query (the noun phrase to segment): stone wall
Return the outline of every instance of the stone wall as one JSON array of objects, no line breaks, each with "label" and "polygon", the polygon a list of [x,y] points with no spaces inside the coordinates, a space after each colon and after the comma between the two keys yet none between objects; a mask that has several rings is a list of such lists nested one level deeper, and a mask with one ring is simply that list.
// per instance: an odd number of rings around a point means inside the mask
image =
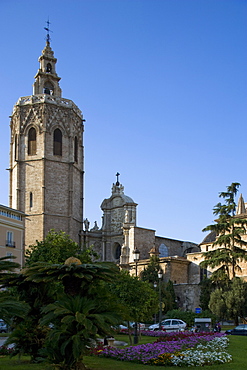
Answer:
[{"label": "stone wall", "polygon": [[[49,97],[43,95],[20,98],[16,106],[11,121],[11,146],[10,163],[11,173],[10,180],[11,206],[27,214],[25,241],[27,246],[33,244],[38,240],[42,240],[50,229],[61,230],[69,234],[72,239],[79,243],[79,233],[82,228],[83,214],[83,162],[84,158],[82,136],[83,131],[82,116],[71,101],[55,97]],[[53,134],[56,127],[62,131],[62,155],[53,155]],[[36,131],[36,153],[28,155],[28,132],[32,126]],[[76,162],[74,156],[74,149],[75,135],[78,140],[78,161]],[[14,154],[16,142],[18,142],[17,161]]]},{"label": "stone wall", "polygon": [[141,228],[139,227],[134,227],[130,229],[130,243],[129,241],[130,249],[130,261],[133,261],[133,251],[135,247],[139,249],[140,253],[140,259],[145,259],[149,258],[149,252],[154,245],[155,241],[155,230]]},{"label": "stone wall", "polygon": [[176,296],[178,307],[184,311],[190,310],[194,312],[195,312],[195,308],[200,307],[200,286],[197,284],[186,284],[183,283],[179,284],[174,284],[174,289]]}]

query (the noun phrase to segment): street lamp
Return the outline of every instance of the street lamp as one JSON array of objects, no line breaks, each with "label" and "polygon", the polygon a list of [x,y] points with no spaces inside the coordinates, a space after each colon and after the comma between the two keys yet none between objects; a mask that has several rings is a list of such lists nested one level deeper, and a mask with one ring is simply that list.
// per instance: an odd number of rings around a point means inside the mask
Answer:
[{"label": "street lamp", "polygon": [[[154,282],[153,284],[155,291],[157,287],[157,282]],[[156,312],[154,318],[154,322],[156,325]]]},{"label": "street lamp", "polygon": [[[139,259],[140,255],[140,251],[135,247],[134,252],[133,250],[134,258],[134,262],[136,263],[135,268],[136,276],[137,278],[137,266]],[[139,323],[135,322],[134,329],[134,344],[138,344],[138,335],[137,328],[138,324]]]},{"label": "street lamp", "polygon": [[137,266],[139,259],[140,255],[140,251],[135,247],[134,252],[133,250],[134,258],[134,262],[136,262],[136,267],[135,265],[136,271],[136,278],[137,276]]},{"label": "street lamp", "polygon": [[159,330],[161,330],[162,312],[162,308],[161,293],[161,282],[163,275],[163,271],[161,269],[158,271],[159,285]]}]

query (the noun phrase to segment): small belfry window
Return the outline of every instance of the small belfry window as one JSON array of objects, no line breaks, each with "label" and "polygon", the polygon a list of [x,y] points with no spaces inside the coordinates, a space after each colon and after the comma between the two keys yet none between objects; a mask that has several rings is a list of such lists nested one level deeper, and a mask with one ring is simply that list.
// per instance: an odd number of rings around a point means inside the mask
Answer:
[{"label": "small belfry window", "polygon": [[62,133],[60,129],[55,129],[53,139],[53,154],[55,155],[62,156]]},{"label": "small belfry window", "polygon": [[78,160],[78,141],[77,137],[75,137],[74,142],[74,162],[76,162],[77,164]]},{"label": "small belfry window", "polygon": [[52,68],[51,63],[47,63],[46,70],[47,73],[52,73]]},{"label": "small belfry window", "polygon": [[28,155],[35,155],[36,153],[36,132],[35,128],[31,127],[28,132]]},{"label": "small belfry window", "polygon": [[44,91],[43,89],[44,94],[51,95],[53,95],[54,91],[54,87],[52,83],[48,81],[46,83],[45,81],[44,87]]}]

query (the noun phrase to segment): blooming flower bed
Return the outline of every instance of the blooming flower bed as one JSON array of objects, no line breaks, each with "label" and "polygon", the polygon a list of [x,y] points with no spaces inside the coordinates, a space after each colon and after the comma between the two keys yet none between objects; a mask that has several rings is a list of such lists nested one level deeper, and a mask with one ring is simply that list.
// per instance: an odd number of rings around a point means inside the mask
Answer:
[{"label": "blooming flower bed", "polygon": [[231,357],[225,350],[228,344],[229,339],[221,334],[217,333],[188,333],[168,333],[164,338],[159,338],[156,342],[119,349],[114,347],[106,347],[97,352],[98,356],[108,357],[123,361],[130,361],[145,364],[163,366],[167,365],[180,366],[200,366],[219,363],[229,362],[231,361]]},{"label": "blooming flower bed", "polygon": [[5,356],[7,356],[13,354],[14,350],[13,348],[8,347],[4,345],[0,347],[0,357]]}]

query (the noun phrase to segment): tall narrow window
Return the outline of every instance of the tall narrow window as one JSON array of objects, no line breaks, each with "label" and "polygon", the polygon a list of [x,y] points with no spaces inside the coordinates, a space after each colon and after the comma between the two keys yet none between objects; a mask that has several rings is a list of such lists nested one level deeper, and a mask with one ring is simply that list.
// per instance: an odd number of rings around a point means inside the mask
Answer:
[{"label": "tall narrow window", "polygon": [[77,164],[78,160],[78,141],[77,137],[75,137],[74,142],[74,162],[76,162]]},{"label": "tall narrow window", "polygon": [[62,131],[61,133],[60,129],[55,129],[53,139],[53,154],[55,155],[62,156]]},{"label": "tall narrow window", "polygon": [[6,240],[6,245],[7,247],[11,247],[14,248],[15,246],[15,244],[13,240],[13,232],[11,231],[7,231]]},{"label": "tall narrow window", "polygon": [[33,194],[34,193],[30,192],[29,199],[30,204],[30,208],[34,207],[33,206]]},{"label": "tall narrow window", "polygon": [[31,127],[28,132],[28,155],[35,155],[36,153],[36,132],[35,128]]},{"label": "tall narrow window", "polygon": [[113,249],[114,254],[114,258],[118,260],[120,258],[121,254],[121,246],[120,244],[116,242],[115,244],[114,242],[114,251]]},{"label": "tall narrow window", "polygon": [[15,137],[14,148],[14,160],[16,161],[18,158],[18,136],[16,133]]},{"label": "tall narrow window", "polygon": [[7,231],[7,242],[11,244],[13,239],[13,233],[11,231]]}]

